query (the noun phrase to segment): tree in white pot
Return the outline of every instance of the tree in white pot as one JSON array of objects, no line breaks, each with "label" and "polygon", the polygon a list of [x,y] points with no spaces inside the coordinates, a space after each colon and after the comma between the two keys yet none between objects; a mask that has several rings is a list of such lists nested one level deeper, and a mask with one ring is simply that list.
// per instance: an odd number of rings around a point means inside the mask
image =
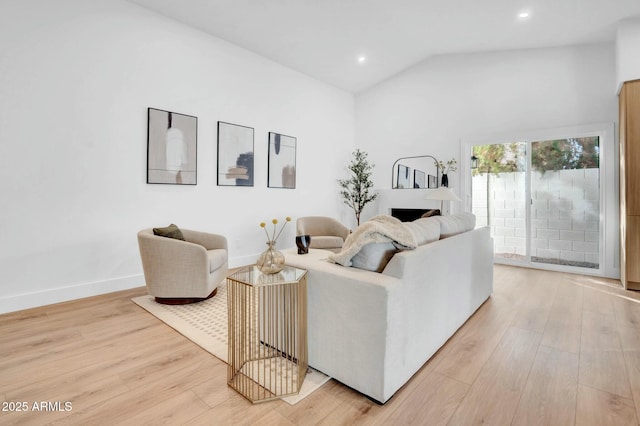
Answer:
[{"label": "tree in white pot", "polygon": [[338,182],[341,188],[340,192],[343,198],[345,204],[353,209],[356,217],[357,225],[360,225],[360,215],[366,205],[370,202],[376,199],[378,194],[369,192],[373,186],[373,182],[371,176],[374,165],[367,160],[367,153],[358,149],[353,152],[353,157],[348,167],[351,174],[348,179],[339,179]]}]

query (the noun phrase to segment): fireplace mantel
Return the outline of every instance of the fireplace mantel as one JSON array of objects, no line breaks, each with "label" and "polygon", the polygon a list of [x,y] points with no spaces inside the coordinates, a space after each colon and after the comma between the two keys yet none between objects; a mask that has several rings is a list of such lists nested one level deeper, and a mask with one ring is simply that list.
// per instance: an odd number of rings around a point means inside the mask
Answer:
[{"label": "fireplace mantel", "polygon": [[[427,194],[435,189],[377,189],[378,197],[377,202],[378,210],[378,214],[382,214],[391,215],[391,208],[406,209],[441,209],[441,201],[426,199]],[[448,213],[452,210],[449,202],[444,202],[443,210],[443,214]]]}]

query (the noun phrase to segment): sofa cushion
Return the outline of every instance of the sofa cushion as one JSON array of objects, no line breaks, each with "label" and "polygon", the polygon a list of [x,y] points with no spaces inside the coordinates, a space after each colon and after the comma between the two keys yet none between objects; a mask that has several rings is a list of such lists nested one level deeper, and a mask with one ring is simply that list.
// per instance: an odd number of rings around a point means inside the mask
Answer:
[{"label": "sofa cushion", "polygon": [[432,218],[421,218],[417,219],[412,222],[406,222],[405,225],[413,234],[417,244],[422,245],[439,240],[441,232],[441,227],[440,222],[431,217]]},{"label": "sofa cushion", "polygon": [[439,221],[441,229],[440,236],[441,239],[453,236],[471,230],[475,228],[476,218],[472,213],[464,212],[453,215],[437,216],[429,219]]},{"label": "sofa cushion", "polygon": [[185,241],[182,231],[174,224],[170,224],[169,226],[165,227],[153,228],[154,235],[170,238],[181,240]]},{"label": "sofa cushion", "polygon": [[222,266],[226,264],[228,255],[227,250],[223,249],[214,249],[207,251],[207,255],[209,262],[209,272],[212,273],[218,269]]},{"label": "sofa cushion", "polygon": [[341,237],[335,236],[311,236],[310,247],[311,248],[323,249],[330,248],[339,248],[343,246],[344,241]]},{"label": "sofa cushion", "polygon": [[376,272],[382,272],[392,257],[398,250],[393,242],[386,242],[382,243],[371,243],[364,245],[358,253],[352,257],[351,261],[353,267]]}]

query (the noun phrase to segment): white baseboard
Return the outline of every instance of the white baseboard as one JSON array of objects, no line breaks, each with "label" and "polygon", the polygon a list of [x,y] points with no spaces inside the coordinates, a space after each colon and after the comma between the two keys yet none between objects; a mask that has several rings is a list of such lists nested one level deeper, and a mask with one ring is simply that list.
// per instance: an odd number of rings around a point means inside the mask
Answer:
[{"label": "white baseboard", "polygon": [[[3,297],[0,297],[0,314],[49,305],[123,290],[145,286],[144,276],[140,274],[100,281],[61,287],[35,292]],[[233,268],[248,265],[254,264],[260,254],[256,254],[235,258],[229,259],[229,266]]]},{"label": "white baseboard", "polygon": [[130,276],[117,278],[101,281],[62,287],[35,292],[5,297],[0,297],[0,314],[53,304],[108,293],[145,286],[144,276],[140,274]]}]

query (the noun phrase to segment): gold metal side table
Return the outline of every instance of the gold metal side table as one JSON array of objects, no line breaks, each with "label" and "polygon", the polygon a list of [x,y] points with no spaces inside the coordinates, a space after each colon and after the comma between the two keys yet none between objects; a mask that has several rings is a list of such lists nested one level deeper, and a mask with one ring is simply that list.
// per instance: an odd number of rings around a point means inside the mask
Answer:
[{"label": "gold metal side table", "polygon": [[228,385],[254,403],[266,401],[298,393],[306,375],[308,364],[307,325],[307,291],[306,270],[286,266],[279,274],[262,274],[255,266],[248,266],[227,277],[228,321]]}]

